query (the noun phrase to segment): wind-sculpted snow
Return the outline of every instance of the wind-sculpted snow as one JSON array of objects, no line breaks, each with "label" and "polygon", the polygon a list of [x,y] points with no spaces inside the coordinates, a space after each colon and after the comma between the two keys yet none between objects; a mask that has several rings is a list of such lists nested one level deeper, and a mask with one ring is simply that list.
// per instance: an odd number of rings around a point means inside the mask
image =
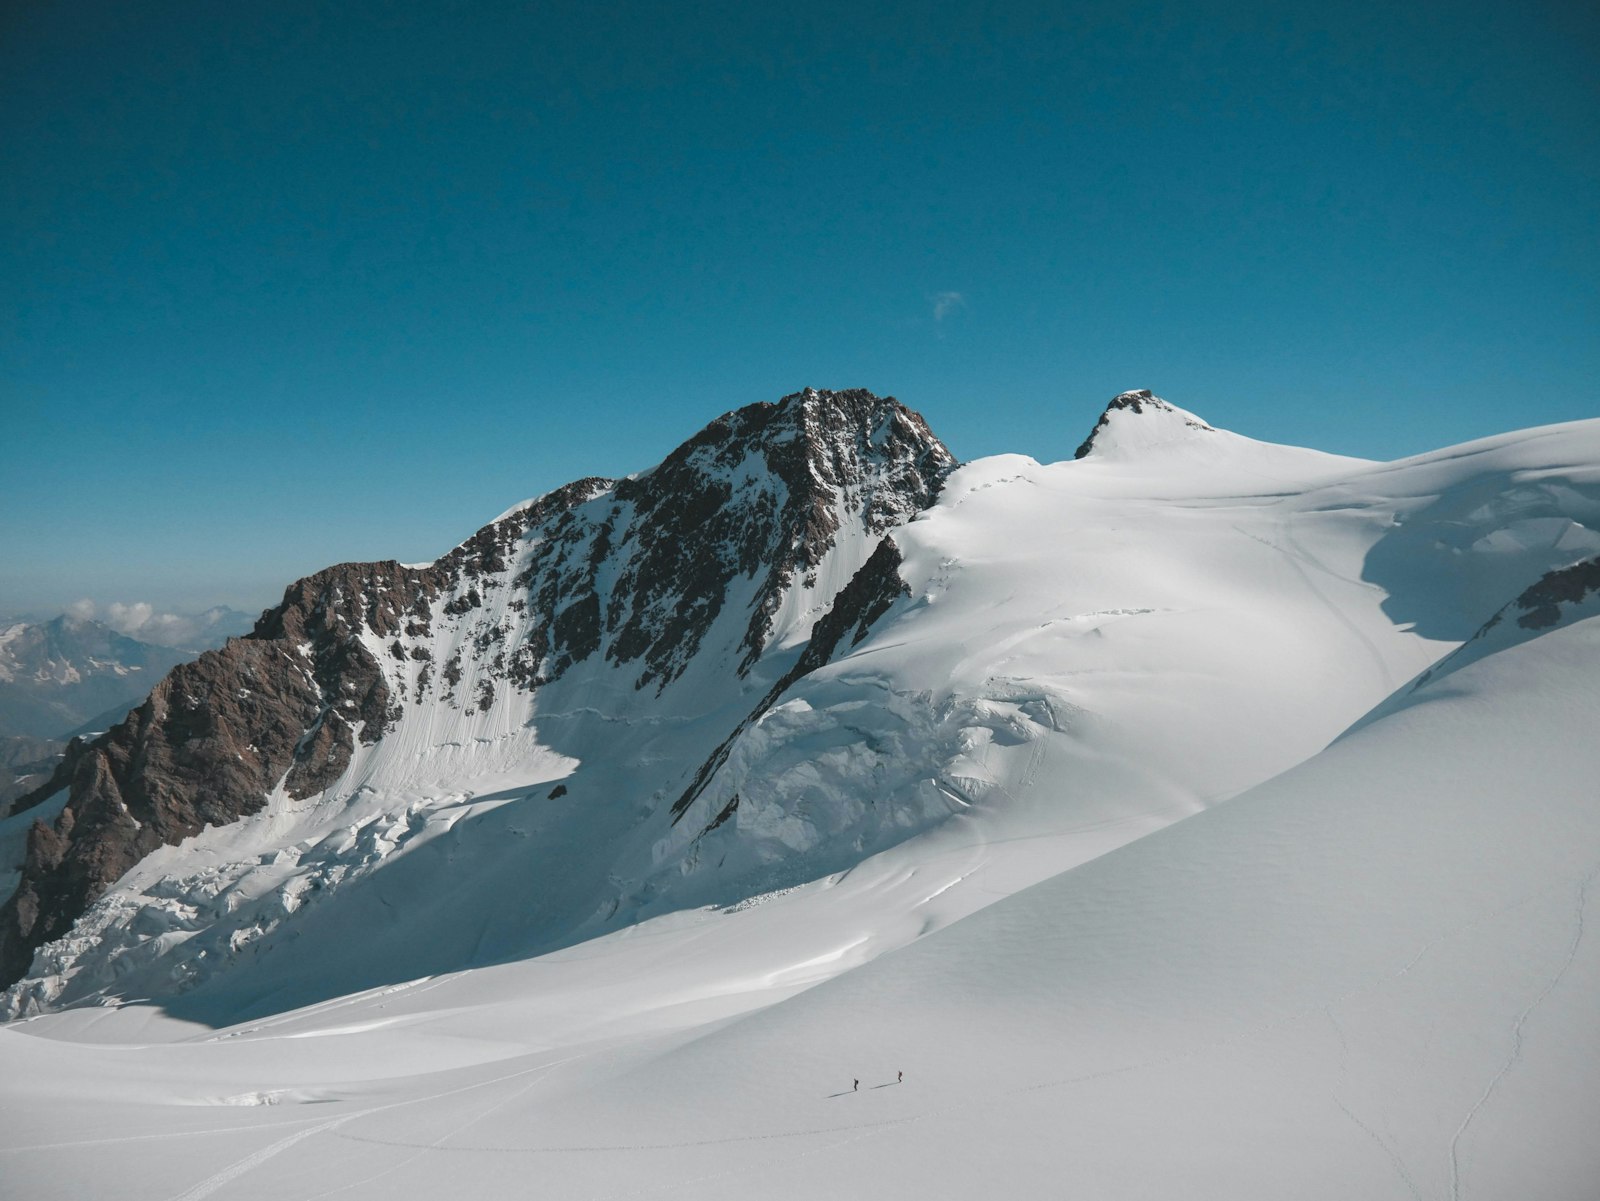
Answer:
[{"label": "wind-sculpted snow", "polygon": [[[1430,612],[1455,604],[1458,588],[1504,601],[1526,585],[1529,566],[1600,537],[1597,423],[1554,437],[1542,432],[1479,443],[1466,454],[1379,465],[1260,444],[1211,427],[1144,393],[1116,397],[1099,431],[1121,435],[1116,454],[1049,466],[1004,456],[958,469],[935,508],[893,535],[907,592],[855,648],[795,680],[739,730],[678,805],[695,804],[657,853],[689,872],[710,864],[770,887],[823,874],[955,815],[1045,807],[1087,829],[1124,821],[1170,821],[1269,777],[1312,755],[1370,707],[1451,648],[1390,620],[1389,611]],[[1439,494],[1481,493],[1483,481],[1503,481],[1512,500],[1478,504],[1480,527],[1440,581],[1419,570],[1388,596],[1362,578],[1395,529],[1423,542]],[[1496,513],[1517,530],[1537,455],[1562,447],[1538,485],[1567,532],[1537,557],[1504,554],[1490,527]],[[1454,509],[1432,538],[1446,545],[1458,532]],[[1129,423],[1151,418],[1155,432],[1129,434]]]},{"label": "wind-sculpted snow", "polygon": [[1406,477],[1392,480],[1388,470],[1375,473],[1369,485],[1386,491],[1398,484],[1402,489],[1391,526],[1372,544],[1362,575],[1389,593],[1384,606],[1395,623],[1410,623],[1423,636],[1456,642],[1469,638],[1485,620],[1538,576],[1600,552],[1600,471],[1589,457],[1583,423],[1488,439],[1402,462]]},{"label": "wind-sculpted snow", "polygon": [[1385,701],[1352,727],[1354,731],[1409,703],[1412,694],[1479,660],[1526,641],[1551,629],[1600,615],[1600,555],[1557,570],[1547,572],[1487,620],[1470,639],[1420,674],[1410,687]]},{"label": "wind-sculpted snow", "polygon": [[[1471,664],[1293,770],[1225,804],[1051,879],[802,994],[636,1058],[624,1072],[521,1105],[473,1130],[474,1146],[504,1145],[533,1128],[523,1145],[571,1146],[585,1129],[627,1130],[634,1150],[562,1160],[546,1153],[548,1187],[578,1183],[593,1197],[626,1196],[642,1176],[707,1197],[806,1197],[859,1191],[875,1196],[1059,1195],[1064,1180],[1099,1197],[1311,1198],[1524,1197],[1558,1201],[1589,1195],[1600,1165],[1591,1130],[1600,1108],[1600,1029],[1594,1021],[1600,954],[1593,935],[1600,863],[1599,744],[1589,735],[1599,717],[1600,620],[1593,607]],[[439,1155],[413,1187],[437,1186],[464,1161]]]}]

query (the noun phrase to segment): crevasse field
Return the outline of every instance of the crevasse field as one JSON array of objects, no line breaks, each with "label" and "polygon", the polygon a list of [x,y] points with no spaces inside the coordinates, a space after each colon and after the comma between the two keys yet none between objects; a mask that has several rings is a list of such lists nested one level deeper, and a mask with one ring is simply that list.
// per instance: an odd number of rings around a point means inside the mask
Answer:
[{"label": "crevasse field", "polygon": [[[961,466],[931,509],[892,532],[909,592],[829,665],[801,678],[734,741],[688,818],[665,833],[641,824],[640,776],[677,777],[731,726],[714,665],[662,702],[643,694],[588,717],[580,678],[542,698],[543,714],[499,707],[474,719],[419,711],[356,762],[336,788],[160,851],[139,865],[12,991],[0,1037],[0,1195],[17,1198],[251,1198],[1012,1197],[1581,1201],[1600,1193],[1600,592],[1579,593],[1536,622],[1514,600],[1545,573],[1600,555],[1600,420],[1514,433],[1387,464],[1262,444],[1169,410],[1113,414],[1086,459],[1047,465],[1008,455]],[[0,825],[8,868],[35,812]],[[606,894],[575,884],[602,855],[612,865]],[[805,598],[779,618],[804,640]],[[697,838],[737,794],[732,819]],[[196,929],[206,905],[229,920]]]}]

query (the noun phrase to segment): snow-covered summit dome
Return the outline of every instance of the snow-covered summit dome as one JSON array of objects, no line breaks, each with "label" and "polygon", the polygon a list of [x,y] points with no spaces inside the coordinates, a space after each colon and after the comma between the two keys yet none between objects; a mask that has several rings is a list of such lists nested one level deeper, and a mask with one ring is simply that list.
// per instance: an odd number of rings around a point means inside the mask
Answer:
[{"label": "snow-covered summit dome", "polygon": [[1111,399],[1088,438],[1078,447],[1074,457],[1081,460],[1092,453],[1098,456],[1137,454],[1160,446],[1187,442],[1197,434],[1215,434],[1216,430],[1199,417],[1156,396],[1148,389],[1123,391]]}]

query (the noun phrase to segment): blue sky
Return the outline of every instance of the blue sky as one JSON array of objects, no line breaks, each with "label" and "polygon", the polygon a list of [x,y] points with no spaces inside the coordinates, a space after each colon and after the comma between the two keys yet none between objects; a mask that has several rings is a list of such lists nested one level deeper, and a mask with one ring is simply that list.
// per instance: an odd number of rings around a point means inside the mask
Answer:
[{"label": "blue sky", "polygon": [[1223,426],[1254,436],[1384,459],[1520,426],[1596,415],[1600,44],[1592,6],[1474,4],[598,5],[79,3],[9,6],[0,31],[0,379],[6,469],[0,476],[0,610],[51,610],[79,597],[180,607],[269,604],[292,578],[344,558],[430,559],[517,500],[578,476],[645,468],[721,411],[809,386],[867,386],[917,407],[963,459],[1003,451],[1066,457],[1116,390],[1145,386]]}]

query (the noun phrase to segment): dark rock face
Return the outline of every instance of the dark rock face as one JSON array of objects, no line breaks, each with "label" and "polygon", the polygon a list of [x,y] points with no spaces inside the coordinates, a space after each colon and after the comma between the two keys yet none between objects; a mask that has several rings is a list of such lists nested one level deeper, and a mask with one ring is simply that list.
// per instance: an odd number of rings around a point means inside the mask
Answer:
[{"label": "dark rock face", "polygon": [[[1091,432],[1075,452],[1074,459],[1083,459],[1095,448],[1097,434],[1109,426],[1113,414],[1119,412],[1130,412],[1136,415],[1152,412],[1176,413],[1175,407],[1155,395],[1148,389],[1125,391],[1112,398]],[[1193,428],[1210,431],[1212,427],[1196,421],[1186,419],[1186,423]]]},{"label": "dark rock face", "polygon": [[290,587],[283,605],[263,616],[254,634],[173,670],[123,723],[91,743],[74,742],[49,782],[17,802],[19,812],[68,787],[71,798],[53,827],[36,822],[31,831],[22,879],[15,894],[0,911],[0,977],[10,981],[24,973],[35,947],[65,933],[87,905],[151,850],[259,810],[280,780],[292,796],[309,796],[337,778],[347,765],[356,737],[370,743],[380,737],[392,715],[383,677],[359,643],[349,637],[354,574],[371,568],[333,568]]},{"label": "dark rock face", "polygon": [[[0,911],[0,988],[24,976],[36,948],[66,933],[86,908],[150,851],[259,811],[275,788],[301,799],[327,789],[344,774],[358,745],[378,743],[411,706],[452,705],[466,713],[488,710],[503,687],[531,692],[589,660],[633,669],[635,688],[665,689],[692,663],[713,623],[729,605],[747,606],[737,672],[745,674],[761,656],[791,588],[817,585],[817,570],[849,522],[875,538],[929,505],[955,461],[916,413],[867,391],[807,391],[777,402],[751,405],[718,419],[647,474],[618,482],[589,477],[564,486],[490,524],[433,565],[414,567],[392,562],[338,565],[293,584],[247,635],[172,671],[124,722],[90,742],[75,740],[48,782],[15,801],[20,812],[69,788],[67,804],[54,824],[34,823],[20,884]],[[847,632],[859,637],[895,592],[897,552],[885,541],[812,634],[812,643],[778,689],[823,663]],[[441,664],[430,648],[445,631],[453,649]]]},{"label": "dark rock face", "polygon": [[18,802],[22,809],[67,786],[72,796],[53,828],[37,821],[31,829],[22,881],[0,914],[0,972],[10,979],[23,973],[35,947],[64,933],[84,907],[149,851],[258,809],[279,779],[287,776],[291,788],[309,788],[341,770],[349,751],[334,736],[335,724],[344,720],[312,684],[295,652],[281,644],[243,640],[175,670],[123,724],[88,746],[76,742],[48,785]]},{"label": "dark rock face", "polygon": [[1523,612],[1518,619],[1518,625],[1528,629],[1543,629],[1555,625],[1561,618],[1560,605],[1578,603],[1591,593],[1600,592],[1600,557],[1595,557],[1564,569],[1548,573],[1523,593],[1515,603]]},{"label": "dark rock face", "polygon": [[[758,579],[757,597],[741,643],[741,675],[761,656],[787,590],[794,582],[815,585],[814,572],[834,544],[843,522],[858,515],[867,533],[878,536],[930,504],[954,460],[917,413],[865,391],[823,392],[808,390],[773,404],[753,404],[722,417],[675,451],[654,472],[617,484],[614,507],[596,536],[596,546],[618,543],[626,552],[624,572],[603,608],[589,592],[579,630],[593,638],[602,627],[608,637],[607,658],[620,663],[642,662],[637,685],[665,684],[681,674],[742,576]],[[619,535],[620,523],[631,509],[631,520]]]},{"label": "dark rock face", "polygon": [[66,748],[66,742],[19,735],[0,738],[0,815],[9,814],[11,803],[16,799],[32,791],[52,774]]}]

